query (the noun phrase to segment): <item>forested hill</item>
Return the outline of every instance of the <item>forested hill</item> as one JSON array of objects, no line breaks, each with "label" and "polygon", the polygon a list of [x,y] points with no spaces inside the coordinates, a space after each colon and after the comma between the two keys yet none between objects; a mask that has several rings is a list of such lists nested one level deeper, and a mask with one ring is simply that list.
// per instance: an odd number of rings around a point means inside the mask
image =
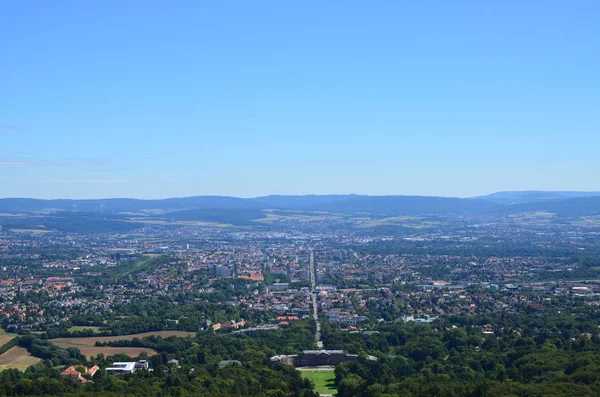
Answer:
[{"label": "forested hill", "polygon": [[258,212],[267,209],[335,212],[350,213],[367,213],[385,215],[453,214],[474,213],[508,213],[546,211],[572,216],[593,215],[600,213],[600,196],[594,193],[574,192],[503,192],[476,198],[462,198],[413,196],[319,195],[293,196],[270,196],[251,198],[243,198],[220,196],[202,196],[149,200],[131,199],[47,200],[20,198],[12,198],[0,199],[0,213],[27,213],[39,211],[73,211],[110,214],[151,210],[169,212],[184,211],[174,217],[181,219],[188,215],[194,218],[208,211],[221,211],[252,210]]},{"label": "forested hill", "polygon": [[575,198],[590,197],[595,197],[600,196],[600,192],[576,191],[504,191],[494,193],[484,196],[474,197],[477,199],[482,199],[491,201],[500,204],[513,204],[536,203]]}]

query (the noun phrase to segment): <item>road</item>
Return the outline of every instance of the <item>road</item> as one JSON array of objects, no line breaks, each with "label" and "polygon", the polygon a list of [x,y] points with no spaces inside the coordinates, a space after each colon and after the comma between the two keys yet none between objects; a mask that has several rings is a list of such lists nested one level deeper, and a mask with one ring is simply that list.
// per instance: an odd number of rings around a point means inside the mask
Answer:
[{"label": "road", "polygon": [[309,274],[311,286],[311,294],[313,310],[313,317],[316,323],[316,342],[319,349],[323,349],[323,343],[321,337],[321,326],[318,315],[317,295],[316,286],[316,273],[314,257],[314,251],[311,250],[309,254]]}]

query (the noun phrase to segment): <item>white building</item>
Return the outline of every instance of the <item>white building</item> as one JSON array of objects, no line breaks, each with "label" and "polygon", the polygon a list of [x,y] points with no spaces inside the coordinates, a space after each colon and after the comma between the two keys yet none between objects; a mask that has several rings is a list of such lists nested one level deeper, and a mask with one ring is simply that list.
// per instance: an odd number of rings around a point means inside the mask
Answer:
[{"label": "white building", "polygon": [[135,369],[136,362],[115,362],[112,366],[105,369],[105,373],[109,373],[117,375],[120,374],[130,374],[134,373],[136,368]]}]

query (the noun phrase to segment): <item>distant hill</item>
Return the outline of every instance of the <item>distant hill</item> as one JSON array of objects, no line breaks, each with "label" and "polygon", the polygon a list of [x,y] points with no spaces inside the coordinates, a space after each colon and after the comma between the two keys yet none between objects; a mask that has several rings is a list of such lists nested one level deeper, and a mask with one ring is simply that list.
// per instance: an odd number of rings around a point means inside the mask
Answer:
[{"label": "distant hill", "polygon": [[[317,195],[295,196],[269,196],[253,198],[243,198],[220,196],[202,196],[156,200],[122,199],[74,200],[45,200],[17,198],[0,199],[0,213],[15,213],[30,214],[44,210],[46,214],[55,217],[67,218],[67,214],[75,212],[89,214],[92,219],[102,211],[104,219],[121,213],[152,212],[155,216],[175,220],[188,220],[244,224],[249,224],[253,220],[264,216],[264,210],[270,209],[277,210],[320,211],[354,214],[370,214],[374,216],[418,215],[475,214],[480,213],[499,214],[539,211],[550,211],[562,216],[600,215],[600,192],[548,192],[526,191],[524,192],[500,192],[485,196],[473,198],[459,198],[416,196]],[[102,224],[97,223],[98,228],[102,228]]]},{"label": "distant hill", "polygon": [[95,233],[126,232],[139,227],[139,224],[123,221],[113,217],[108,217],[100,218],[97,214],[83,213],[78,213],[74,214],[67,211],[62,211],[52,215],[36,216],[0,217],[0,227],[7,229],[44,230],[49,231],[56,231],[78,233]]},{"label": "distant hill", "polygon": [[500,207],[498,204],[483,200],[475,200],[459,198],[436,197],[422,196],[356,196],[350,199],[336,200],[313,205],[309,208],[313,210],[336,212],[359,213],[368,213],[386,215],[408,215],[431,214],[468,213],[487,211],[492,211]]},{"label": "distant hill", "polygon": [[511,205],[516,204],[542,202],[553,200],[561,200],[575,198],[600,196],[600,192],[565,191],[503,191],[484,196],[474,197],[474,199],[481,199],[491,201],[495,203]]},{"label": "distant hill", "polygon": [[49,200],[18,198],[14,198],[0,199],[0,212],[9,212],[38,211],[50,209],[69,211],[73,210],[76,204],[76,211],[89,212],[100,211],[102,205],[104,212],[121,212],[138,211],[146,209],[171,210],[179,210],[197,208],[242,208],[245,204],[245,199],[232,197],[216,196],[196,196],[196,197],[149,200],[123,198],[76,200],[69,200],[59,199]]},{"label": "distant hill", "polygon": [[502,211],[510,213],[548,211],[563,217],[591,216],[600,215],[600,196],[593,196],[589,197],[579,197],[567,199],[557,199],[540,202],[535,202],[511,205],[503,206]]},{"label": "distant hill", "polygon": [[265,213],[261,210],[257,209],[248,209],[232,208],[222,209],[217,208],[215,209],[194,209],[171,212],[165,215],[165,217],[171,220],[182,221],[199,221],[212,222],[236,225],[240,226],[252,224],[253,220],[265,217]]},{"label": "distant hill", "polygon": [[307,209],[336,201],[341,202],[367,196],[347,195],[324,195],[282,196],[274,195],[254,198],[243,198],[223,196],[196,196],[190,197],[149,200],[122,198],[74,200],[56,199],[49,200],[22,198],[10,198],[0,199],[0,212],[25,212],[46,210],[50,209],[66,211],[72,211],[74,204],[77,211],[88,212],[98,212],[102,206],[104,212],[128,212],[146,210],[163,210],[167,211],[199,209]]},{"label": "distant hill", "polygon": [[0,199],[0,212],[27,212],[47,210],[93,212],[99,212],[101,208],[105,214],[149,210],[179,211],[181,213],[176,217],[188,215],[195,218],[200,212],[190,210],[263,210],[267,209],[342,212],[356,213],[361,212],[390,215],[397,214],[438,213],[468,212],[493,209],[498,204],[483,200],[475,200],[456,198],[417,196],[373,196],[351,195],[307,195],[305,196],[269,196],[253,198],[242,198],[218,196],[203,196],[157,200],[121,199],[91,200],[49,200],[27,199]]}]

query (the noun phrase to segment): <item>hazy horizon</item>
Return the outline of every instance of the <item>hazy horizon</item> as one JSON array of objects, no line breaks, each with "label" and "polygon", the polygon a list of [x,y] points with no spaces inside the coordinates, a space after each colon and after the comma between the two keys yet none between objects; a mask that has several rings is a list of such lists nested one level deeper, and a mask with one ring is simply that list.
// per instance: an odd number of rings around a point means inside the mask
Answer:
[{"label": "hazy horizon", "polygon": [[354,196],[381,197],[392,197],[396,196],[413,197],[428,197],[451,198],[477,198],[500,193],[580,193],[598,195],[600,191],[574,191],[558,190],[554,191],[544,190],[523,190],[519,191],[496,191],[474,196],[463,196],[465,197],[455,196],[423,195],[419,194],[376,194],[346,193],[332,193],[314,194],[310,193],[302,194],[277,194],[253,196],[240,196],[209,194],[200,194],[185,196],[169,196],[159,197],[161,196],[143,198],[143,197],[90,197],[48,197],[44,198],[36,197],[22,197],[12,196],[0,197],[0,200],[5,199],[28,199],[51,200],[101,200],[122,199],[145,200],[158,200],[175,199],[195,197],[229,197],[234,198],[249,199],[273,196],[295,197],[310,196]]}]

